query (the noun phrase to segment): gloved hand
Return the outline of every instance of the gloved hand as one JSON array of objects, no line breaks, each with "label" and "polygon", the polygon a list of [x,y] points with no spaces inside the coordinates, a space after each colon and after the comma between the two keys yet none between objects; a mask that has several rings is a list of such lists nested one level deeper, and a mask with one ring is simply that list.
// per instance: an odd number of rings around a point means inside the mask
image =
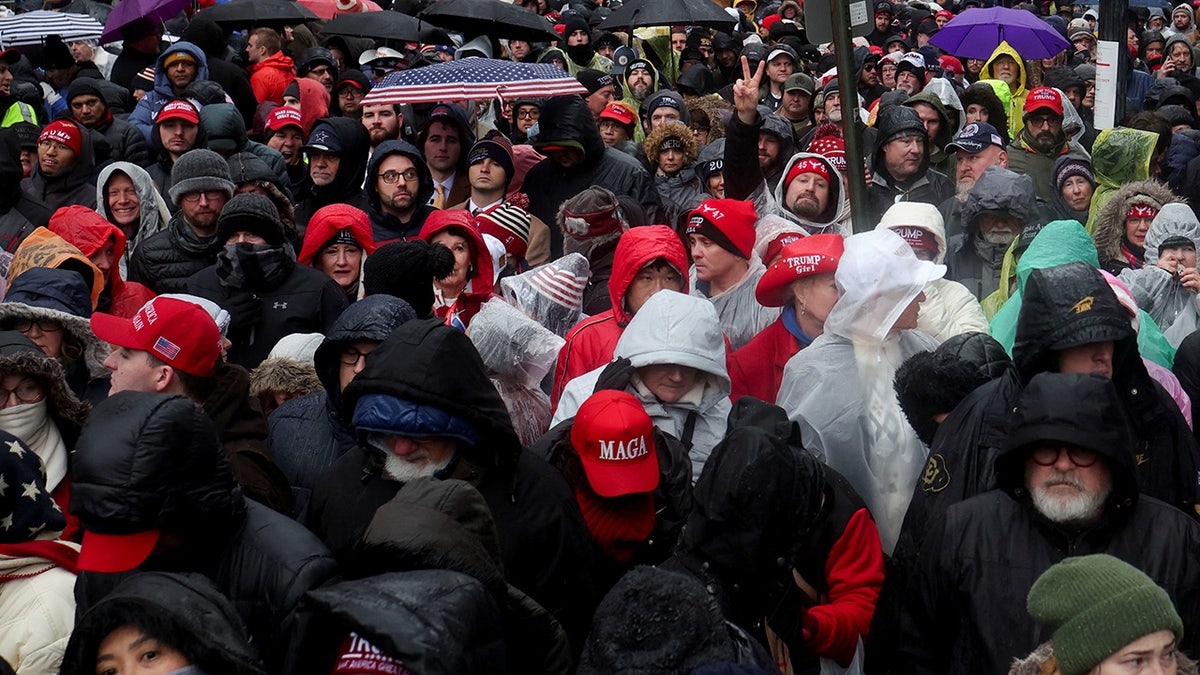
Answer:
[{"label": "gloved hand", "polygon": [[250,292],[238,290],[232,293],[221,301],[221,306],[228,311],[231,317],[231,328],[242,330],[254,327],[261,321],[262,315],[261,302],[256,295]]},{"label": "gloved hand", "polygon": [[632,365],[630,359],[622,357],[607,365],[598,378],[593,393],[606,389],[625,390],[629,383],[631,378],[636,370]]},{"label": "gloved hand", "polygon": [[817,632],[817,621],[807,611],[815,604],[810,597],[794,583],[789,583],[782,591],[774,608],[767,617],[767,623],[773,632],[786,643],[791,654],[798,655],[808,652],[807,643]]}]

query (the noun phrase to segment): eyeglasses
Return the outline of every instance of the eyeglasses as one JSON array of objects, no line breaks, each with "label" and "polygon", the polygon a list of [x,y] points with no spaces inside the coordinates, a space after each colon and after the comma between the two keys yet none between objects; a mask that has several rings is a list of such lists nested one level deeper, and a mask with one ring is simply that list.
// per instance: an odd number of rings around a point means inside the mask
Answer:
[{"label": "eyeglasses", "polygon": [[29,332],[35,325],[39,331],[43,333],[55,333],[63,331],[63,327],[60,322],[48,319],[31,320],[27,319],[15,319],[7,323],[8,329],[17,331],[24,334]]},{"label": "eyeglasses", "polygon": [[1061,123],[1061,118],[1050,116],[1031,116],[1026,119],[1026,125],[1039,128],[1042,127],[1048,127],[1055,123]]},{"label": "eyeglasses", "polygon": [[1031,456],[1034,462],[1041,466],[1052,466],[1057,462],[1062,452],[1066,451],[1069,459],[1076,467],[1086,468],[1095,464],[1100,457],[1095,451],[1079,447],[1059,443],[1040,446],[1034,449]]},{"label": "eyeglasses", "polygon": [[528,119],[538,119],[540,115],[540,110],[534,109],[527,109],[516,112],[517,118]]},{"label": "eyeglasses", "polygon": [[411,168],[402,172],[398,172],[393,170],[387,171],[379,175],[385,184],[396,184],[402,177],[405,182],[416,182],[419,178],[419,174],[415,169]]},{"label": "eyeglasses", "polygon": [[202,196],[207,202],[213,202],[225,197],[225,193],[220,190],[204,190],[186,193],[181,197],[182,201],[189,204],[195,204],[199,202]]},{"label": "eyeglasses", "polygon": [[866,71],[872,71],[876,70],[876,64],[872,63],[865,63],[863,66],[863,70]]},{"label": "eyeglasses", "polygon": [[41,386],[31,379],[22,379],[14,389],[10,390],[0,388],[0,401],[7,403],[14,396],[19,403],[27,404],[36,403],[40,401],[44,398],[45,394]]},{"label": "eyeglasses", "polygon": [[349,348],[341,354],[340,361],[343,365],[350,366],[356,366],[361,359],[365,359],[369,354],[361,352],[353,348]]}]

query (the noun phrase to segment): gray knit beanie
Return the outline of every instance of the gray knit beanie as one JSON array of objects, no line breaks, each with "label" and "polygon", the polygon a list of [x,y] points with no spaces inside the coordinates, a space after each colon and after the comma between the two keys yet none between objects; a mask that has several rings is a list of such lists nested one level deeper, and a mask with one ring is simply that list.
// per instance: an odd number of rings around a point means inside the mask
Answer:
[{"label": "gray knit beanie", "polygon": [[232,198],[235,188],[231,178],[229,167],[225,159],[215,152],[205,149],[193,149],[183,154],[175,163],[171,172],[172,185],[169,189],[169,198],[178,206],[182,197],[189,192],[216,190],[224,191],[227,199]]},{"label": "gray knit beanie", "polygon": [[218,220],[217,239],[223,243],[237,232],[247,232],[260,236],[270,245],[278,246],[285,242],[285,233],[277,208],[269,198],[257,193],[243,193],[235,196],[225,205]]},{"label": "gray knit beanie", "polygon": [[1052,639],[1059,672],[1063,675],[1084,675],[1107,658],[1138,639],[1162,630],[1171,631],[1179,640],[1184,635],[1182,622],[1167,593],[1141,571],[1112,556],[1097,554],[1068,558],[1052,566],[1035,581],[1027,597],[1027,609],[1033,618],[1054,628]]}]

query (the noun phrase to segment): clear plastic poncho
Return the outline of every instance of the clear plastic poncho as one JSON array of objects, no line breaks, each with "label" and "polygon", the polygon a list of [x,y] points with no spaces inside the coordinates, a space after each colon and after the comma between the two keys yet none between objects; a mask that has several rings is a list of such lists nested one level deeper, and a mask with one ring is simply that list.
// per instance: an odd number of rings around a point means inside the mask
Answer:
[{"label": "clear plastic poncho", "polygon": [[1200,306],[1197,294],[1184,287],[1177,274],[1157,266],[1161,244],[1171,237],[1185,237],[1195,245],[1200,242],[1200,224],[1191,208],[1183,203],[1165,204],[1151,224],[1145,239],[1145,267],[1138,270],[1123,270],[1119,279],[1128,286],[1139,307],[1147,312],[1162,331],[1172,346],[1178,347],[1182,340],[1200,327]]},{"label": "clear plastic poncho", "polygon": [[930,336],[915,330],[892,331],[894,324],[929,281],[943,277],[946,267],[917,259],[903,239],[888,229],[854,235],[846,240],[846,247],[835,276],[841,295],[825,323],[825,333],[787,362],[777,402],[801,427],[805,446],[846,478],[864,500],[878,525],[884,551],[891,555],[927,452],[898,405],[893,384],[896,369],[916,352],[935,349],[938,345]]},{"label": "clear plastic poncho", "polygon": [[505,278],[500,281],[503,296],[516,307],[557,336],[562,337],[583,317],[582,309],[585,289],[590,277],[590,266],[586,257],[579,253],[572,253],[521,274]]},{"label": "clear plastic poncho", "polygon": [[550,397],[538,386],[552,367],[564,341],[516,308],[499,299],[492,299],[482,305],[470,324],[467,333],[479,353],[492,380],[505,403],[514,427],[523,445],[529,447],[548,430],[551,417]]}]

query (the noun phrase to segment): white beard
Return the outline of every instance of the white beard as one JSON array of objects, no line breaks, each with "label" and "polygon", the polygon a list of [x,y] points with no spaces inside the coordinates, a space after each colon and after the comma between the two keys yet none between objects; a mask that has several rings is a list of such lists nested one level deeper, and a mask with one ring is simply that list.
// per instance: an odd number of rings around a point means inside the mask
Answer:
[{"label": "white beard", "polygon": [[1071,485],[1079,490],[1078,496],[1050,496],[1047,484],[1042,484],[1031,489],[1031,495],[1034,506],[1042,515],[1053,522],[1064,525],[1089,523],[1098,518],[1111,491],[1111,485],[1105,487],[1097,493],[1088,493],[1081,481],[1068,474],[1062,474],[1054,481]]},{"label": "white beard", "polygon": [[983,239],[989,243],[995,245],[1002,245],[1006,246],[1010,245],[1017,236],[1017,232],[1012,230],[1004,229],[1002,230],[994,230],[987,234],[983,235]]},{"label": "white beard", "polygon": [[405,457],[400,457],[389,450],[385,440],[375,438],[384,435],[371,433],[366,441],[375,449],[384,453],[383,473],[390,479],[403,484],[417,478],[432,476],[439,471],[446,468],[454,458],[453,454],[445,458],[442,462],[435,464],[430,461],[427,453],[423,451],[410,454]]}]

